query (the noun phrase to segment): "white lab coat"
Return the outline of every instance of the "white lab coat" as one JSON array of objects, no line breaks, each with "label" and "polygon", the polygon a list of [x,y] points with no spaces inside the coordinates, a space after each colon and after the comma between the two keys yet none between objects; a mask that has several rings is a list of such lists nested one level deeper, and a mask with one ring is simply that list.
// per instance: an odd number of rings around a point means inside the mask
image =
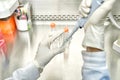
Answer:
[{"label": "white lab coat", "polygon": [[111,76],[111,80],[120,80],[120,75],[119,77],[120,71],[120,53],[117,52],[113,50],[112,46],[113,47],[114,40],[115,42],[120,34],[120,30],[115,27],[115,26],[112,25],[108,27],[105,34],[105,49],[107,53],[107,59],[110,72]]},{"label": "white lab coat", "polygon": [[[112,25],[108,27],[105,32],[105,47],[107,54],[108,63],[111,76],[111,80],[120,80],[120,75],[119,77],[120,71],[120,53],[119,53],[112,49],[114,48],[112,48],[113,46],[114,41],[116,41],[118,37],[119,35],[120,37],[120,29],[116,28],[115,26],[111,24]],[[119,7],[120,1],[120,0],[116,0],[116,2],[114,6],[113,5],[112,14],[115,15],[120,15],[120,10],[119,9],[120,5]],[[115,17],[119,19],[120,17],[116,16],[118,17]],[[116,21],[118,22],[120,21]],[[118,24],[120,25],[119,23]]]}]

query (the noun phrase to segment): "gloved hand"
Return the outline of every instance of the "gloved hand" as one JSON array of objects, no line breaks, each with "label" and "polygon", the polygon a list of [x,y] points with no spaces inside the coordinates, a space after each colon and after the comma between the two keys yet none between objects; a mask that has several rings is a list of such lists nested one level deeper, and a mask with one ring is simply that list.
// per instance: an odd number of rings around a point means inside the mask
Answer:
[{"label": "gloved hand", "polygon": [[64,31],[59,31],[57,32],[53,35],[49,35],[44,38],[39,45],[37,53],[35,57],[35,58],[34,62],[37,67],[40,68],[44,68],[49,62],[52,58],[58,54],[63,52],[65,50],[65,46],[59,47],[56,45],[56,48],[52,49],[50,49],[51,44],[55,42],[54,41],[58,38],[62,36],[61,34],[64,34]]},{"label": "gloved hand", "polygon": [[[90,47],[97,48],[103,50],[104,50],[104,43],[103,45],[104,41],[104,31],[107,25],[108,27],[109,23],[108,20],[106,23],[105,20],[107,19],[105,19],[109,12],[111,11],[112,7],[116,0],[106,0],[91,16],[86,23],[84,27],[85,29],[85,34],[86,32],[83,42],[83,46],[86,47]],[[90,11],[91,3],[92,5],[92,0],[83,0],[80,5],[79,8],[80,15],[83,17],[87,17]]]},{"label": "gloved hand", "polygon": [[81,17],[87,17],[89,12],[90,12],[90,8],[92,3],[92,0],[82,0],[82,1],[79,6],[79,13]]}]

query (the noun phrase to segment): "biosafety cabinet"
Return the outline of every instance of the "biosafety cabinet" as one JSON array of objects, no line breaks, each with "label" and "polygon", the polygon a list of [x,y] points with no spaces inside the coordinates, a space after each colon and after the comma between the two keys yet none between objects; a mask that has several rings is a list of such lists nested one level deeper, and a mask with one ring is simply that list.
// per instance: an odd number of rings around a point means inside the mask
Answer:
[{"label": "biosafety cabinet", "polygon": [[[31,8],[32,26],[32,30],[30,33],[29,31],[23,32],[18,32],[16,39],[16,40],[9,51],[12,53],[10,57],[10,62],[11,60],[9,67],[6,68],[7,71],[0,75],[8,75],[3,77],[8,77],[12,72],[18,68],[22,67],[29,63],[33,59],[39,42],[44,35],[42,34],[48,34],[46,33],[50,31],[50,23],[52,22],[56,23],[56,29],[58,30],[62,29],[66,26],[68,26],[70,28],[70,32],[72,30],[75,25],[76,22],[79,17],[79,12],[78,10],[81,0],[19,0],[20,3],[24,3],[28,2],[31,4]],[[71,41],[69,49],[69,53],[67,55],[61,54],[58,55],[54,58],[52,60],[45,68],[39,79],[40,80],[82,80],[81,71],[82,66],[83,62],[81,54],[81,51],[85,49],[82,46],[82,41],[84,37],[84,29],[79,29],[73,36]],[[113,49],[113,45],[114,41],[116,41],[120,35],[120,31],[111,21],[111,25],[105,30],[105,50],[107,54],[107,65],[108,65],[111,77],[111,80],[120,80],[120,75],[119,77],[120,71],[120,53],[119,53],[114,50]],[[120,0],[116,0],[116,2],[112,10],[112,15],[114,19],[117,23],[119,26],[120,22],[120,7],[119,9]],[[0,69],[3,69],[1,66]],[[13,1],[15,0],[11,0],[11,2]],[[1,11],[2,11],[1,7],[0,10]],[[4,17],[2,16],[0,16],[0,17]],[[22,48],[22,52],[21,50]]]},{"label": "biosafety cabinet", "polygon": [[[51,21],[57,21],[59,29],[60,28],[62,24],[62,26],[69,25],[70,28],[74,27],[76,21],[79,17],[79,13],[78,11],[79,5],[81,1],[81,0],[48,0],[30,0],[30,1],[32,5],[32,9],[33,13],[32,16],[33,21],[36,26],[39,25],[39,23],[41,26],[45,25],[49,25],[47,24]],[[105,49],[107,53],[107,60],[112,80],[120,80],[120,75],[119,77],[120,71],[120,54],[114,50],[113,49],[113,44],[116,39],[120,36],[120,32],[119,28],[116,28],[116,27],[111,21],[111,25],[106,29],[105,34]],[[71,42],[70,51],[70,55],[68,55],[72,57],[69,59],[75,61],[74,63],[70,62],[73,65],[69,65],[73,67],[74,67],[70,69],[74,71],[70,71],[74,73],[69,73],[70,70],[67,70],[69,75],[65,75],[63,79],[68,80],[74,80],[81,79],[81,73],[79,73],[81,69],[82,61],[82,59],[78,59],[81,58],[81,55],[78,55],[83,48],[80,45],[82,41],[83,35],[84,37],[84,31],[82,30],[80,30],[76,32],[76,33],[73,37],[73,45]],[[112,13],[113,17],[119,26],[120,22],[120,7],[119,9],[120,0],[116,0],[116,2],[112,10]],[[51,71],[52,70],[48,69],[50,67],[46,67],[46,72],[42,72],[46,74],[43,77],[47,76],[48,77],[52,77],[48,74],[51,72],[48,72],[47,74],[47,69]],[[78,51],[74,52],[73,51],[73,46],[76,47],[77,47]],[[79,56],[77,59],[77,61],[72,59],[75,59],[75,55]],[[40,23],[44,22],[43,23],[45,24],[40,24]],[[77,41],[75,44],[74,40]],[[80,43],[78,46],[77,42]],[[78,70],[74,69],[76,67]],[[74,64],[76,64],[75,67],[74,65]],[[79,46],[81,48],[78,48]],[[49,80],[49,78],[48,79],[45,80]],[[68,76],[71,75],[73,76]],[[73,77],[75,78],[70,78]]]}]

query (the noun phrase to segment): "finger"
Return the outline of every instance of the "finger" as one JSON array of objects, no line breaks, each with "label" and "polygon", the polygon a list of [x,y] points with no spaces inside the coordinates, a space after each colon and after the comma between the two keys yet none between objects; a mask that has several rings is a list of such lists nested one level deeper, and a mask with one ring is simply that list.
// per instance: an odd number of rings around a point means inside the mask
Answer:
[{"label": "finger", "polygon": [[87,14],[86,14],[80,7],[79,12],[82,18],[83,17],[87,17],[89,15]]},{"label": "finger", "polygon": [[79,6],[83,7],[87,7],[86,2],[86,0],[82,0],[81,5]]},{"label": "finger", "polygon": [[48,35],[44,35],[39,43],[41,44],[39,45],[45,45],[45,46],[49,43],[48,40],[48,38],[49,40]]},{"label": "finger", "polygon": [[53,54],[57,55],[58,54],[63,53],[65,50],[65,46],[63,46],[63,47],[55,49],[54,50]]},{"label": "finger", "polygon": [[88,15],[89,11],[90,13],[90,8],[86,8],[82,7],[81,10],[82,12]]},{"label": "finger", "polygon": [[92,3],[92,0],[85,0],[85,5],[90,8]]}]

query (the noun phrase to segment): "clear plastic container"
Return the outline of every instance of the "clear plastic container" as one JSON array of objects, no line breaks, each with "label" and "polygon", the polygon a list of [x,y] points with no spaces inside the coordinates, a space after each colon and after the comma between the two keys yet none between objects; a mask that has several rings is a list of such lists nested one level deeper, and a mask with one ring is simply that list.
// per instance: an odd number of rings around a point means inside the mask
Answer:
[{"label": "clear plastic container", "polygon": [[18,30],[21,31],[27,31],[31,29],[32,25],[31,17],[30,6],[29,2],[28,2],[24,4],[21,4],[15,11],[15,19],[17,27]]},{"label": "clear plastic container", "polygon": [[[49,36],[53,36],[55,34],[56,30],[56,24],[55,23],[51,23],[50,26],[51,30],[49,34]],[[51,44],[50,48],[53,49],[54,49],[57,43],[56,42],[55,40],[54,43]]]},{"label": "clear plastic container", "polygon": [[51,49],[55,49],[61,47],[64,40],[68,35],[68,30],[69,32],[68,27],[65,27],[65,28],[61,30],[62,29],[56,30],[55,27],[56,29],[56,24],[54,23],[52,23],[50,24],[51,30],[50,36],[57,35],[55,34],[62,33],[57,37],[59,38],[56,38],[53,42],[50,47]]}]

